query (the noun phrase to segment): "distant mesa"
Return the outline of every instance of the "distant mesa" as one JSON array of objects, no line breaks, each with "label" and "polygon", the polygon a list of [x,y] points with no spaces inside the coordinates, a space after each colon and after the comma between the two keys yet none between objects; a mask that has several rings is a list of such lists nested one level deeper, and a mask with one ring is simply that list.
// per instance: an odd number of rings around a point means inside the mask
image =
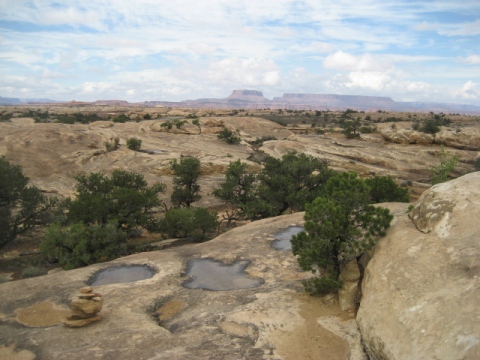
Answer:
[{"label": "distant mesa", "polygon": [[[94,102],[72,102],[63,104],[75,106],[92,104],[103,106],[137,106],[183,108],[239,109],[306,110],[335,111],[343,111],[349,109],[360,111],[378,111],[433,112],[458,113],[473,115],[480,115],[480,106],[474,105],[447,103],[413,102],[397,102],[389,97],[352,95],[284,93],[282,97],[275,97],[271,100],[265,97],[261,91],[244,89],[242,90],[234,90],[227,98],[204,98],[192,100],[175,101],[148,101],[136,103],[132,103],[122,100],[98,100]],[[5,98],[0,97],[0,105],[18,105],[32,103],[55,103],[55,101],[46,99],[27,99]]]},{"label": "distant mesa", "polygon": [[187,100],[178,102],[154,101],[145,102],[144,105],[149,106],[179,107],[188,108],[212,108],[235,109],[266,109],[301,110],[342,111],[347,109],[351,109],[359,111],[375,111],[382,110],[386,111],[439,112],[458,112],[466,114],[480,114],[480,106],[457,104],[425,103],[421,102],[397,102],[389,97],[350,95],[322,94],[308,94],[286,93],[281,97],[275,97],[271,100],[266,98],[261,91],[243,89],[245,90],[235,90],[226,98],[220,99],[212,98],[192,100]]}]

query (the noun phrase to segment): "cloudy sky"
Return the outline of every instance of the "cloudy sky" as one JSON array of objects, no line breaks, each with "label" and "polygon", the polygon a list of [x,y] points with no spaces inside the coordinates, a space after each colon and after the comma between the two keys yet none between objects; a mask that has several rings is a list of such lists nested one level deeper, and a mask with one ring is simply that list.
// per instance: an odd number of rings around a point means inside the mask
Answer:
[{"label": "cloudy sky", "polygon": [[130,101],[159,100],[178,100],[228,96],[233,89],[251,89],[263,91],[265,97],[281,96],[284,92],[369,95],[389,96],[398,101],[453,102],[480,105],[480,0],[474,0],[152,0],[0,0],[0,97],[11,97],[87,101],[102,99],[121,99]]}]

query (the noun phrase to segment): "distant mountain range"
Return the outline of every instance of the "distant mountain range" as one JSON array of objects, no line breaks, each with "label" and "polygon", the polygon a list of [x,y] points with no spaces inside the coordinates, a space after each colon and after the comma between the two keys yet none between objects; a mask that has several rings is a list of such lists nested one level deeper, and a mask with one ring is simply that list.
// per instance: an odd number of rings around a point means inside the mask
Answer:
[{"label": "distant mountain range", "polygon": [[34,98],[30,99],[10,98],[0,97],[0,105],[18,105],[36,103],[56,103],[59,102],[54,100],[48,99]]},{"label": "distant mountain range", "polygon": [[[385,97],[350,95],[320,94],[304,94],[286,93],[281,97],[275,97],[271,100],[263,96],[262,91],[250,90],[234,90],[231,95],[226,98],[209,98],[174,102],[170,101],[148,101],[141,103],[129,103],[123,100],[98,100],[90,104],[116,106],[159,106],[181,108],[212,108],[235,109],[267,109],[306,110],[315,110],[330,111],[351,109],[359,111],[375,111],[382,110],[412,112],[433,112],[458,113],[476,115],[480,115],[480,106],[472,105],[449,103],[407,102],[397,102],[389,97]],[[29,99],[7,98],[0,97],[0,105],[18,105],[32,103],[60,103],[53,100],[45,99]],[[69,102],[68,104],[80,104],[77,102]],[[81,104],[89,104],[84,102]]]},{"label": "distant mountain range", "polygon": [[344,110],[348,109],[368,111],[388,110],[392,111],[417,112],[438,112],[472,114],[480,114],[480,106],[448,103],[404,102],[397,102],[388,97],[363,96],[355,95],[313,94],[304,94],[286,93],[281,97],[275,97],[271,100],[264,97],[262,92],[253,90],[234,90],[231,95],[223,99],[212,98],[192,100],[187,100],[178,102],[158,101],[148,101],[143,104],[150,106],[158,106],[198,108],[265,109],[263,108],[275,109],[300,110]]}]

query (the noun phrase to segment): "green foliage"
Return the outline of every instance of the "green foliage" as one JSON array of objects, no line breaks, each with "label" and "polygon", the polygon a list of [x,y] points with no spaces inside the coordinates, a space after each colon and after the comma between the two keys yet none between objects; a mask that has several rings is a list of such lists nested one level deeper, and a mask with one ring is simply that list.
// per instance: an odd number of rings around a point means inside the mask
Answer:
[{"label": "green foliage", "polygon": [[239,161],[231,162],[227,171],[225,181],[212,193],[217,197],[225,201],[231,206],[231,210],[227,217],[231,220],[238,217],[253,220],[279,215],[288,210],[295,211],[303,211],[305,203],[313,201],[321,192],[322,187],[333,172],[329,169],[327,161],[302,154],[290,153],[285,155],[280,159],[269,157],[265,160],[265,165],[261,173],[257,175],[247,174],[245,170],[246,166]]},{"label": "green foliage", "polygon": [[[365,251],[373,247],[377,238],[383,236],[393,217],[388,210],[370,205],[370,187],[354,173],[345,172],[331,177],[324,186],[322,195],[305,206],[305,231],[293,237],[291,241],[293,254],[298,255],[298,262],[302,269],[311,271],[327,280],[311,280],[306,284],[309,291],[320,292],[337,289],[339,285],[338,278],[341,265],[355,258]],[[317,284],[320,288],[316,289],[311,287]]]},{"label": "green foliage", "polygon": [[368,126],[361,126],[359,130],[360,130],[360,133],[367,134],[365,133],[370,133],[374,132],[374,129],[372,127]]},{"label": "green foliage", "polygon": [[200,160],[195,157],[182,157],[179,162],[175,158],[171,163],[171,168],[175,174],[173,181],[174,186],[172,195],[171,196],[171,202],[176,207],[190,207],[192,203],[198,201],[201,197],[199,194],[200,190],[200,186],[198,183],[198,179],[200,175],[201,165]]},{"label": "green foliage", "polygon": [[119,146],[119,138],[115,138],[111,141],[108,141],[104,142],[104,145],[107,152],[111,152],[117,150]]},{"label": "green foliage", "polygon": [[142,142],[142,140],[132,137],[127,140],[127,147],[131,150],[136,150],[134,151],[140,150]]},{"label": "green foliage", "polygon": [[251,218],[260,218],[267,217],[265,213],[272,213],[268,216],[276,216],[282,214],[287,210],[298,211],[302,211],[306,203],[313,201],[320,193],[323,186],[333,172],[329,169],[327,161],[303,154],[290,153],[285,155],[280,159],[270,157],[266,159],[264,167],[258,177],[259,183],[257,194],[258,201],[256,205],[261,211],[256,215],[251,213]]},{"label": "green foliage", "polygon": [[370,187],[371,203],[394,202],[409,202],[408,190],[401,187],[389,176],[375,176],[365,180],[365,183]]},{"label": "green foliage", "polygon": [[241,140],[238,136],[237,136],[230,130],[226,128],[224,128],[221,133],[220,133],[217,135],[218,139],[224,140],[227,144],[239,144]]},{"label": "green foliage", "polygon": [[58,224],[51,225],[47,230],[45,239],[40,246],[40,250],[43,255],[53,260],[58,260],[59,264],[65,269],[71,269],[89,265],[98,262],[108,261],[127,254],[127,247],[126,243],[127,235],[117,227],[117,223],[110,223],[103,225],[94,225],[88,226],[81,223],[77,223],[67,227],[63,227]]},{"label": "green foliage", "polygon": [[146,113],[148,114],[143,115],[143,119],[146,120],[151,120],[152,118],[151,114],[150,114]]},{"label": "green foliage", "polygon": [[28,233],[37,226],[45,224],[50,220],[51,211],[57,203],[55,199],[45,197],[37,187],[28,185],[29,178],[24,175],[20,166],[11,164],[3,155],[0,158],[0,248],[14,240],[17,236]]},{"label": "green foliage", "polygon": [[13,117],[13,113],[2,113],[0,116],[0,122],[4,122],[8,121]]},{"label": "green foliage", "polygon": [[149,187],[143,175],[122,170],[115,170],[110,178],[100,173],[93,173],[89,175],[81,174],[75,177],[77,182],[76,193],[76,199],[67,201],[68,215],[68,222],[73,223],[81,222],[87,225],[95,225],[104,226],[108,223],[117,223],[118,227],[126,231],[138,226],[149,228],[152,222],[153,211],[163,204],[157,195],[165,190],[164,184],[158,183]]},{"label": "green foliage", "polygon": [[478,157],[474,162],[474,167],[475,171],[480,171],[480,157]]},{"label": "green foliage", "polygon": [[265,141],[277,140],[277,138],[273,136],[268,135],[266,136],[262,136],[261,138],[257,138],[252,142],[250,143],[253,145],[262,146]]},{"label": "green foliage", "polygon": [[225,201],[229,208],[226,212],[226,218],[229,225],[232,220],[246,217],[246,212],[247,204],[251,203],[255,198],[256,183],[256,174],[247,174],[246,169],[247,164],[238,160],[233,162],[230,162],[226,172],[224,182],[219,185],[219,187],[213,190],[213,195],[218,198]]},{"label": "green foliage", "polygon": [[113,122],[118,123],[124,123],[130,120],[130,119],[127,115],[123,114],[120,114],[112,119]]},{"label": "green foliage", "polygon": [[450,173],[455,170],[458,163],[459,158],[457,156],[445,151],[444,147],[442,145],[440,156],[440,164],[437,166],[430,166],[430,170],[432,177],[432,186],[439,183],[446,182]]},{"label": "green foliage", "polygon": [[46,269],[33,266],[30,266],[28,267],[22,271],[21,278],[28,278],[35,277],[39,276],[46,275],[48,271]]},{"label": "green foliage", "polygon": [[360,136],[359,132],[360,122],[357,118],[356,120],[345,121],[341,126],[344,128],[343,132],[348,139],[359,138]]},{"label": "green foliage", "polygon": [[180,120],[176,119],[172,121],[170,120],[168,120],[166,121],[161,124],[161,127],[166,127],[169,132],[174,126],[178,129],[179,129],[187,122],[184,120]]},{"label": "green foliage", "polygon": [[320,277],[316,276],[306,280],[302,281],[305,291],[306,291],[312,294],[326,294],[337,291],[342,288],[343,284],[340,280],[334,278],[329,276]]},{"label": "green foliage", "polygon": [[191,208],[173,208],[167,211],[164,217],[160,222],[159,230],[164,233],[170,238],[183,238],[192,237],[197,243],[207,239],[207,233],[211,232],[217,228],[218,224],[216,213],[211,213],[205,208]]}]

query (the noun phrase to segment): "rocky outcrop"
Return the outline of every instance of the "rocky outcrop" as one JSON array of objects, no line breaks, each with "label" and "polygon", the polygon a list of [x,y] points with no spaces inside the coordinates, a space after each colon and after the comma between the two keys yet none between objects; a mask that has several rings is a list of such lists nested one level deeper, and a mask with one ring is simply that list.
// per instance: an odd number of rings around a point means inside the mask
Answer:
[{"label": "rocky outcrop", "polygon": [[435,143],[444,145],[450,147],[467,150],[480,150],[480,129],[476,128],[468,127],[463,127],[458,129],[459,131],[447,128],[442,129],[440,132],[435,135]]},{"label": "rocky outcrop", "polygon": [[363,296],[357,318],[364,342],[371,359],[480,359],[480,309],[477,302],[480,297],[479,277],[480,273],[480,224],[477,217],[480,212],[480,171],[433,187],[422,195],[408,217],[405,206],[387,205],[397,213],[387,236],[379,241],[372,259],[366,268],[362,286]]},{"label": "rocky outcrop", "polygon": [[358,283],[361,275],[359,267],[357,261],[354,259],[346,264],[340,273],[339,280],[343,282],[343,285],[338,294],[340,308],[344,311],[349,311],[354,312],[356,309],[359,297],[358,288]]},{"label": "rocky outcrop", "polygon": [[383,138],[388,141],[399,144],[409,144],[430,145],[434,143],[435,139],[434,135],[417,131],[411,129],[388,126],[380,129],[380,133]]}]

